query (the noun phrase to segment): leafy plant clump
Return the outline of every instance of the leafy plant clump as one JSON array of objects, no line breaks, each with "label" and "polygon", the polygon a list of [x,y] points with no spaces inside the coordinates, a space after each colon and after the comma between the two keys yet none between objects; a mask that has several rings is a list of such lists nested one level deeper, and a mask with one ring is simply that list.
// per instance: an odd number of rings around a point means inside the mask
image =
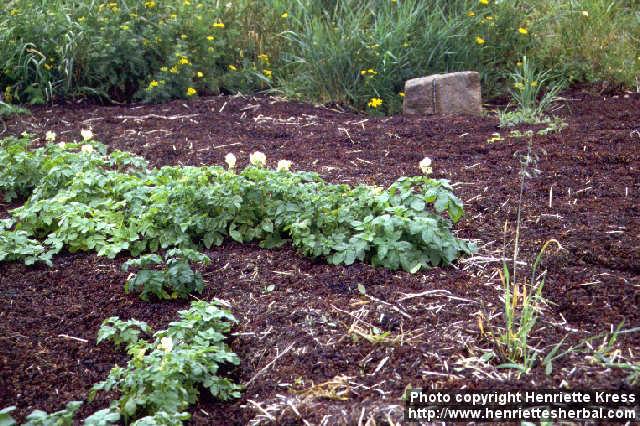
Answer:
[{"label": "leafy plant clump", "polygon": [[220,301],[209,302],[198,301],[192,303],[190,309],[179,312],[180,320],[169,324],[167,329],[155,333],[152,341],[139,339],[140,331],[151,330],[146,323],[133,320],[125,322],[116,317],[107,319],[100,330],[98,341],[111,340],[118,344],[125,341],[127,351],[132,358],[125,367],[114,367],[107,378],[94,386],[89,397],[91,401],[99,391],[109,392],[117,390],[120,394],[120,400],[112,402],[109,409],[99,411],[88,419],[95,420],[99,417],[121,415],[126,423],[138,418],[134,424],[180,424],[190,416],[184,411],[197,401],[201,388],[207,389],[214,397],[223,400],[239,397],[242,387],[219,375],[219,367],[224,364],[239,365],[239,359],[236,354],[230,351],[224,340],[236,320],[231,313],[224,309]]},{"label": "leafy plant clump", "polygon": [[386,189],[361,185],[354,187],[326,183],[317,173],[267,169],[262,162],[253,164],[239,172],[217,166],[199,167],[166,166],[159,169],[148,169],[146,160],[126,152],[116,151],[107,154],[104,146],[96,142],[51,144],[31,151],[26,137],[0,140],[0,158],[5,166],[0,172],[0,191],[10,200],[21,194],[30,194],[25,204],[11,212],[11,232],[21,233],[26,239],[23,245],[42,245],[42,252],[35,246],[27,256],[0,240],[0,252],[8,259],[40,260],[50,263],[51,256],[65,248],[72,252],[91,251],[112,258],[125,250],[134,256],[170,248],[195,249],[222,244],[226,237],[239,242],[259,241],[264,248],[279,247],[289,240],[302,254],[313,257],[325,257],[329,263],[350,265],[357,260],[389,268],[415,272],[422,268],[450,264],[459,256],[474,251],[472,243],[453,236],[452,227],[463,215],[463,207],[447,180],[424,176],[402,177]]},{"label": "leafy plant clump", "polygon": [[500,127],[509,127],[524,123],[531,124],[548,123],[552,123],[552,119],[544,115],[552,105],[559,99],[558,94],[563,88],[563,83],[558,81],[554,81],[549,71],[542,72],[537,70],[533,64],[524,56],[514,72],[509,75],[513,83],[513,88],[510,92],[516,108],[510,111],[499,111]]},{"label": "leafy plant clump", "polygon": [[[50,414],[41,410],[35,410],[27,416],[24,426],[72,426],[75,414],[82,405],[83,401],[69,401],[64,409]],[[17,424],[14,418],[9,414],[17,408],[14,405],[0,410],[0,426],[13,426]],[[89,426],[99,426],[96,424],[89,424]]]},{"label": "leafy plant clump", "polygon": [[[167,266],[164,270],[142,269],[128,279],[125,285],[125,293],[140,292],[141,300],[149,300],[149,296],[153,295],[160,299],[167,299],[186,298],[193,292],[202,293],[203,287],[203,279],[201,274],[190,267],[189,262],[197,262],[209,265],[210,261],[208,256],[191,249],[172,249],[167,251],[164,262]],[[132,267],[145,268],[149,266],[161,264],[163,260],[158,254],[148,254],[136,259],[132,259],[122,264],[122,270],[127,271]]]}]

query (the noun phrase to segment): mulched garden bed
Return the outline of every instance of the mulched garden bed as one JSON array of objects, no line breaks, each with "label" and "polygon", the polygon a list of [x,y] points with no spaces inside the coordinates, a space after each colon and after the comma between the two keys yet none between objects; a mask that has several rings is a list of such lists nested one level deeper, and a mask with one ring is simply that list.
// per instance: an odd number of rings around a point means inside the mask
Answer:
[{"label": "mulched garden bed", "polygon": [[[255,149],[265,152],[272,167],[278,159],[293,160],[295,170],[314,170],[332,182],[388,185],[400,176],[419,174],[418,163],[426,155],[434,160],[434,177],[451,179],[467,213],[457,226],[458,236],[478,241],[479,253],[448,268],[412,274],[358,264],[344,268],[300,256],[290,247],[272,250],[229,242],[208,252],[213,264],[200,269],[207,283],[203,299],[220,298],[230,302],[239,323],[229,344],[243,362],[228,375],[247,386],[240,400],[222,403],[203,396],[192,410],[192,424],[364,424],[370,417],[380,422],[402,419],[403,403],[400,399],[406,386],[432,388],[626,388],[628,370],[606,368],[592,358],[602,339],[556,360],[549,376],[541,365],[525,376],[478,361],[484,350],[494,347],[490,338],[479,331],[478,316],[482,314],[485,332],[501,325],[501,288],[498,274],[504,247],[512,255],[519,186],[519,154],[526,154],[527,140],[514,138],[488,143],[493,131],[508,136],[494,117],[371,117],[272,98],[213,97],[153,106],[120,106],[70,105],[33,108],[33,115],[9,120],[6,135],[27,131],[44,140],[46,130],[55,130],[61,140],[80,139],[79,129],[91,127],[97,139],[110,146],[142,155],[155,166],[221,164],[226,153],[234,152],[242,167]],[[609,332],[624,320],[624,329],[640,327],[640,94],[605,97],[578,91],[570,93],[561,114],[570,126],[561,132],[532,139],[539,172],[525,181],[520,259],[530,265],[546,239],[556,238],[564,249],[550,251],[543,262],[547,275],[543,295],[549,301],[530,341],[546,353],[567,335],[563,349],[600,333]],[[113,315],[147,321],[156,328],[165,327],[188,302],[144,302],[122,290],[126,274],[118,269],[124,258],[112,260],[82,253],[56,256],[53,267],[0,263],[0,408],[17,404],[19,421],[33,409],[59,410],[71,399],[83,400],[93,384],[105,378],[113,364],[125,364],[128,357],[108,344],[94,344],[101,320]],[[626,361],[640,362],[640,333],[622,334],[615,348]],[[353,324],[390,331],[391,342],[375,343],[353,337]],[[80,417],[109,404],[105,396],[81,409]],[[15,205],[0,204],[0,218]],[[518,272],[523,276],[530,270],[523,264]]]}]

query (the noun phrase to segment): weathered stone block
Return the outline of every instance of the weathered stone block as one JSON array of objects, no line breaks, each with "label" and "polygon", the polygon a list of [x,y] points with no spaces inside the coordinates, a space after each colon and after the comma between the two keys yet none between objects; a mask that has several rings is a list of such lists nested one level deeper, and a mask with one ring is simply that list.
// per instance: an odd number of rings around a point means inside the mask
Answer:
[{"label": "weathered stone block", "polygon": [[407,80],[405,84],[403,110],[404,114],[424,115],[433,114],[478,114],[482,112],[481,101],[480,75],[476,72],[456,72],[444,74],[436,74],[424,77]]}]

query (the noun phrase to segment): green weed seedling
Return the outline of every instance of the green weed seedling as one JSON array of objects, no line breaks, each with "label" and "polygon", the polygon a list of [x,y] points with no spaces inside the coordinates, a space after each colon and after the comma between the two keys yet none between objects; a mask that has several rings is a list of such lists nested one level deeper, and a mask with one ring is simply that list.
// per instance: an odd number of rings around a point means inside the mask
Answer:
[{"label": "green weed seedling", "polygon": [[499,111],[500,127],[511,127],[521,123],[532,124],[538,124],[552,121],[544,115],[552,104],[558,101],[558,95],[564,86],[561,82],[555,81],[550,71],[539,72],[526,56],[524,56],[520,65],[509,75],[513,83],[513,89],[509,91],[515,105],[515,109],[510,111],[509,110]]}]

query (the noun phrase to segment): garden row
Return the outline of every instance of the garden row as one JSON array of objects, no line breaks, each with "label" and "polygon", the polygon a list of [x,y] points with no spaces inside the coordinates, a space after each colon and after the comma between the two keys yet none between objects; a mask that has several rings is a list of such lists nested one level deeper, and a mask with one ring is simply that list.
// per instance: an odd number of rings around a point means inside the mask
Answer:
[{"label": "garden row", "polygon": [[[51,262],[52,256],[65,248],[71,251],[93,251],[112,258],[125,250],[137,257],[124,263],[122,269],[139,268],[125,283],[125,292],[139,292],[142,300],[184,298],[203,289],[202,275],[190,268],[190,262],[209,263],[209,258],[196,250],[221,244],[228,237],[241,242],[257,240],[265,247],[278,247],[289,239],[303,254],[314,257],[325,256],[333,264],[351,264],[358,260],[395,269],[401,267],[412,272],[433,266],[449,264],[460,255],[475,250],[469,242],[454,237],[451,228],[463,215],[462,204],[453,194],[447,180],[434,180],[426,176],[402,178],[388,188],[326,184],[317,174],[290,171],[291,162],[280,160],[277,170],[266,169],[266,157],[260,151],[251,155],[251,165],[241,172],[235,171],[236,156],[227,155],[228,170],[221,167],[166,167],[150,170],[145,160],[122,151],[107,152],[105,146],[93,141],[91,132],[83,130],[83,143],[53,143],[56,135],[48,132],[49,145],[31,150],[29,136],[0,140],[0,161],[7,166],[0,172],[0,190],[7,201],[27,197],[25,204],[11,212],[11,218],[2,220],[0,232],[0,261]],[[242,387],[218,375],[221,364],[239,365],[239,359],[224,342],[235,320],[222,301],[193,302],[189,310],[179,312],[181,320],[156,333],[144,322],[111,317],[104,321],[98,333],[97,344],[107,339],[125,347],[131,358],[126,367],[114,367],[106,379],[92,387],[89,400],[99,391],[118,391],[120,396],[107,407],[88,416],[83,424],[92,426],[113,424],[122,420],[137,425],[176,425],[191,417],[185,410],[197,401],[201,387],[222,400],[238,397]],[[26,425],[71,425],[83,401],[70,401],[65,409],[49,414],[38,409],[26,417]],[[14,406],[0,410],[0,424],[15,425],[11,416]],[[431,173],[429,158],[420,163],[425,174]],[[164,270],[154,267],[165,262]],[[155,253],[163,251],[164,259]]]},{"label": "garden row", "polygon": [[30,0],[10,0],[0,12],[0,89],[7,103],[38,103],[65,98],[88,97],[119,101],[140,100],[150,102],[222,92],[249,92],[269,89],[289,97],[325,102],[338,102],[372,112],[399,112],[405,79],[439,72],[474,69],[482,72],[484,92],[492,97],[508,90],[506,75],[514,70],[524,54],[540,69],[551,70],[565,83],[602,81],[633,86],[640,69],[640,59],[636,50],[640,37],[637,0],[496,1],[492,0],[334,0],[312,1],[279,0],[222,2],[210,0],[114,1]]}]

